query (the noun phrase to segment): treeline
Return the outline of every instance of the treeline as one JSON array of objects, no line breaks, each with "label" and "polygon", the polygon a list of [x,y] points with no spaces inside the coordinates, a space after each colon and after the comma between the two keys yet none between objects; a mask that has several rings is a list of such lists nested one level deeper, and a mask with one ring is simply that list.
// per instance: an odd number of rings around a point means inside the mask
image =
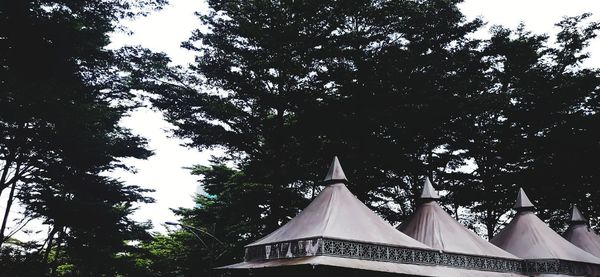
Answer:
[{"label": "treeline", "polygon": [[[200,15],[201,25],[182,46],[198,54],[189,68],[170,67],[168,56],[135,47],[109,52],[107,34],[117,28],[117,21],[160,6],[162,1],[89,1],[0,3],[1,125],[0,159],[3,163],[3,192],[27,206],[26,218],[43,218],[51,228],[47,241],[27,243],[4,241],[1,267],[39,268],[46,275],[208,276],[210,268],[241,260],[244,246],[287,222],[317,194],[330,158],[339,155],[354,194],[395,225],[411,214],[425,175],[448,194],[443,199],[446,208],[461,221],[489,238],[499,230],[520,186],[537,200],[539,215],[559,231],[563,228],[570,205],[577,204],[596,226],[600,213],[600,69],[582,67],[588,46],[600,28],[587,14],[559,20],[557,36],[528,33],[524,25],[514,30],[493,26],[486,39],[475,34],[487,28],[481,19],[468,21],[457,7],[459,0],[333,1],[235,1],[209,0],[209,11]],[[151,94],[150,101],[175,127],[174,134],[189,141],[189,148],[222,148],[225,154],[213,160],[211,166],[196,166],[191,173],[200,176],[205,193],[197,196],[195,208],[176,210],[185,228],[149,238],[146,226],[127,219],[133,203],[150,201],[140,188],[127,185],[100,174],[122,166],[121,157],[147,158],[144,140],[117,125],[119,118],[138,104],[131,90],[142,90]]]}]

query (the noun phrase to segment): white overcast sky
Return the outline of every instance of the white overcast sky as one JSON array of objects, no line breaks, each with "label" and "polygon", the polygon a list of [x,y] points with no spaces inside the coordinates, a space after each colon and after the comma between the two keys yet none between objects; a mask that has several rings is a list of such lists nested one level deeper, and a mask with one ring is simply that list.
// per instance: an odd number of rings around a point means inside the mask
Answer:
[{"label": "white overcast sky", "polygon": [[[156,231],[165,231],[164,222],[176,220],[170,209],[180,207],[193,207],[193,194],[199,190],[196,176],[191,176],[188,170],[183,168],[196,164],[207,164],[211,154],[218,152],[201,152],[180,146],[182,141],[169,136],[167,130],[171,127],[159,113],[143,107],[122,120],[122,125],[149,139],[149,146],[156,154],[147,160],[127,160],[128,164],[136,167],[138,172],[132,173],[119,171],[112,174],[129,184],[136,185],[156,190],[149,195],[156,199],[156,203],[142,205],[134,215],[135,219],[141,221],[151,220]],[[497,24],[515,28],[520,22],[524,22],[529,30],[535,33],[555,34],[556,30],[554,24],[564,16],[578,15],[585,12],[593,12],[595,20],[600,20],[600,0],[467,0],[459,6],[465,15],[470,19],[480,16],[488,23],[488,27]],[[193,12],[207,10],[207,5],[204,1],[194,0],[170,0],[170,4],[161,11],[125,24],[133,34],[129,36],[123,33],[112,34],[113,47],[128,45],[139,45],[153,50],[167,53],[174,63],[184,65],[193,61],[193,54],[180,48],[180,43],[188,38],[191,31],[200,25]],[[600,67],[600,40],[596,39],[589,49],[593,58],[584,65],[588,66]],[[6,202],[2,198],[0,208]]]}]

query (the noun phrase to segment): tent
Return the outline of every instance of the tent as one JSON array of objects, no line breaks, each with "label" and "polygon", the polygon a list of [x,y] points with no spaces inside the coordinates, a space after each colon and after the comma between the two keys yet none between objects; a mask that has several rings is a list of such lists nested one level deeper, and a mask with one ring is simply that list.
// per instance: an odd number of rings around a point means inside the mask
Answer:
[{"label": "tent", "polygon": [[421,196],[421,203],[414,214],[404,223],[399,227],[402,232],[434,249],[449,252],[491,257],[516,261],[521,259],[501,249],[485,240],[458,222],[439,206],[436,200],[440,198],[427,177],[424,185],[423,192]]},{"label": "tent", "polygon": [[576,206],[573,206],[570,225],[567,230],[564,236],[568,241],[582,249],[596,256],[596,257],[600,257],[600,237],[589,228],[587,220],[582,214]]},{"label": "tent", "polygon": [[517,256],[526,260],[523,269],[526,274],[550,274],[554,276],[600,276],[600,259],[586,252],[572,244],[555,232],[533,213],[535,207],[522,189],[520,189],[515,207],[517,214],[506,227],[490,241],[495,245]]},{"label": "tent", "polygon": [[333,161],[324,182],[326,186],[314,200],[301,212],[289,222],[265,237],[245,247],[245,257],[243,262],[218,268],[222,276],[307,276],[388,276],[516,276],[520,276],[521,265],[520,261],[484,256],[480,256],[451,253],[435,250],[400,232],[371,210],[352,194],[345,185],[348,181],[336,156]]}]

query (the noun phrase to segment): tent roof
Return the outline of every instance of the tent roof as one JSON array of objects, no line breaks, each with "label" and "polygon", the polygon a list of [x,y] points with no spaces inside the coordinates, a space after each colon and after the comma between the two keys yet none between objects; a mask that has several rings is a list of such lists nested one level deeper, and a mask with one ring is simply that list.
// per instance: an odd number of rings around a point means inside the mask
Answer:
[{"label": "tent roof", "polygon": [[[582,262],[596,264],[600,264],[600,259],[586,252],[572,244],[555,232],[549,227],[531,211],[523,211],[522,209],[502,231],[491,240],[493,244],[519,257],[526,259],[555,259]],[[517,202],[529,199],[521,189]]]},{"label": "tent roof", "polygon": [[[299,214],[286,224],[265,237],[249,245],[254,246],[310,238],[318,237],[400,246],[414,248],[430,249],[427,246],[413,239],[397,230],[371,210],[351,193],[343,183],[337,181],[329,185]],[[325,180],[345,180],[345,176],[337,158],[335,158]]]},{"label": "tent roof", "polygon": [[[305,265],[313,266],[326,266],[346,268],[392,273],[399,273],[414,276],[435,276],[458,277],[502,277],[525,276],[517,273],[506,273],[471,270],[438,266],[427,266],[412,264],[403,264],[387,262],[363,260],[335,257],[323,256],[308,257],[289,259],[283,259],[267,261],[245,262],[217,268],[217,270],[228,270],[251,269],[299,266]],[[308,271],[307,276],[312,275]]]},{"label": "tent roof", "polygon": [[600,236],[599,236],[587,227],[587,222],[579,210],[574,205],[573,210],[571,223],[564,236],[568,241],[580,248],[592,254],[597,257],[600,257]]},{"label": "tent roof", "polygon": [[[428,201],[420,205],[410,219],[400,226],[400,230],[411,237],[435,249],[451,252],[482,256],[486,256],[513,259],[520,259],[488,242],[455,220],[434,201]],[[437,193],[429,181],[427,179],[423,191],[422,198],[429,199]]]}]

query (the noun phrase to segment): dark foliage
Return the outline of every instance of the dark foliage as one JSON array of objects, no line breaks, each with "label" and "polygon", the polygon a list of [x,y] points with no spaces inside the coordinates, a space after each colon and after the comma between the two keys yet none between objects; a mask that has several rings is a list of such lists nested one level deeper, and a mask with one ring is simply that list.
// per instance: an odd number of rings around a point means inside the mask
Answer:
[{"label": "dark foliage", "polygon": [[[77,276],[112,276],[132,266],[133,261],[127,261],[120,253],[132,251],[131,240],[148,239],[147,226],[128,219],[135,203],[152,201],[143,196],[144,190],[104,176],[102,174],[116,168],[125,168],[121,161],[124,157],[145,158],[152,154],[146,148],[144,139],[119,126],[118,121],[137,104],[129,89],[129,79],[119,73],[122,61],[117,52],[106,49],[109,43],[108,34],[119,28],[116,21],[145,13],[164,4],[162,0],[137,1],[119,0],[63,1],[4,1],[0,2],[0,166],[0,191],[9,195],[0,236],[2,271],[15,265],[12,276],[68,275]],[[50,228],[47,239],[34,248],[23,248],[8,240],[6,225],[10,209],[15,200],[25,205],[25,218],[41,218]]]}]

